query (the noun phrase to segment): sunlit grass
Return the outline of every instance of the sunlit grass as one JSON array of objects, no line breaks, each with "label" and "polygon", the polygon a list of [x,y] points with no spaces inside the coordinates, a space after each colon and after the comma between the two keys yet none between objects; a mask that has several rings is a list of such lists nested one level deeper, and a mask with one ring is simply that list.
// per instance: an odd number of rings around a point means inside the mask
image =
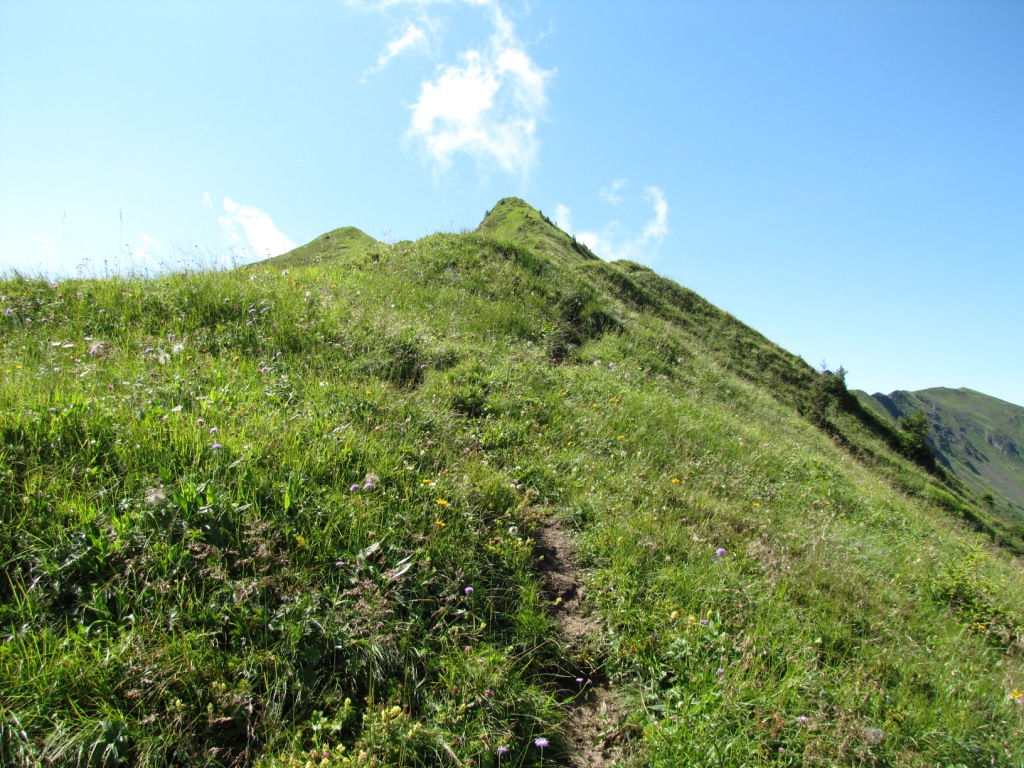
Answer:
[{"label": "sunlit grass", "polygon": [[[12,765],[499,765],[566,765],[560,674],[594,660],[631,705],[624,751],[636,765],[1013,765],[1024,759],[1020,618],[1024,601],[1020,564],[929,499],[939,484],[841,412],[829,415],[847,444],[810,424],[793,395],[814,375],[750,333],[741,346],[758,350],[748,370],[699,324],[727,321],[631,267],[576,269],[505,241],[474,235],[435,235],[416,244],[374,245],[308,266],[257,266],[231,272],[50,282],[12,278],[0,284],[0,560],[0,762]],[[560,640],[533,566],[533,526],[549,515],[574,533],[588,599],[605,630],[572,650]]]}]

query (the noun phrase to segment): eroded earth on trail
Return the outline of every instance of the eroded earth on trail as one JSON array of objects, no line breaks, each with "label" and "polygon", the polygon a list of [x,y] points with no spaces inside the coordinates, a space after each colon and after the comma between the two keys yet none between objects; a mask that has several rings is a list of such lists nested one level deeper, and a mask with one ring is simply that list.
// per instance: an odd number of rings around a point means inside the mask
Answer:
[{"label": "eroded earth on trail", "polygon": [[565,734],[569,763],[575,768],[615,766],[619,763],[628,734],[623,726],[629,708],[623,698],[609,686],[600,664],[591,660],[591,639],[602,633],[603,625],[587,606],[584,586],[580,579],[581,572],[577,565],[573,543],[558,521],[550,519],[540,522],[535,535],[535,562],[541,577],[541,587],[551,603],[551,611],[570,656],[579,657],[583,668],[574,673],[579,677],[567,677],[566,688],[578,687],[580,692],[565,702],[567,708]]}]

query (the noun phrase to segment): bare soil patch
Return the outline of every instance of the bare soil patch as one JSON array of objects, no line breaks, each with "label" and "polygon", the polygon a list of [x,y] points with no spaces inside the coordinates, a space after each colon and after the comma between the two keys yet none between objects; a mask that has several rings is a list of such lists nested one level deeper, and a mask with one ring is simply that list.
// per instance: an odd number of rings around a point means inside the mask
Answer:
[{"label": "bare soil patch", "polygon": [[580,659],[582,668],[573,674],[582,676],[582,684],[576,676],[566,680],[567,689],[577,688],[580,692],[567,700],[566,735],[569,763],[574,768],[603,768],[618,765],[628,733],[622,727],[629,709],[621,696],[610,688],[599,664],[590,659],[590,639],[600,634],[603,628],[599,619],[590,611],[571,539],[557,521],[548,519],[540,523],[535,535],[535,556],[536,566],[541,575],[541,586],[551,603],[551,611],[570,653]]}]

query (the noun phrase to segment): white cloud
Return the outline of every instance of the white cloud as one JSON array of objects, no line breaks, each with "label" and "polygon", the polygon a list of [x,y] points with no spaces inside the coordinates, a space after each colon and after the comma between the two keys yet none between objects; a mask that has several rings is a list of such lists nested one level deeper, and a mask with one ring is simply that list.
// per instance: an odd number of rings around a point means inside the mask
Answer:
[{"label": "white cloud", "polygon": [[212,198],[209,192],[203,192],[203,198],[202,203],[204,207],[212,209],[214,206]]},{"label": "white cloud", "polygon": [[255,207],[240,204],[228,198],[224,198],[223,205],[226,216],[218,217],[225,239],[233,245],[248,245],[260,258],[279,255],[293,249],[295,245],[290,239],[276,228],[269,214]]},{"label": "white cloud", "polygon": [[464,0],[469,4],[487,8],[490,13],[493,33],[485,46],[469,49],[460,54],[459,63],[442,67],[434,79],[422,82],[419,98],[412,107],[412,118],[407,137],[420,141],[439,172],[447,170],[456,154],[465,153],[482,165],[495,164],[508,173],[526,175],[535,163],[538,150],[537,124],[546,106],[546,87],[554,71],[541,69],[530,57],[517,37],[514,25],[494,0]]},{"label": "white cloud", "polygon": [[[647,186],[645,190],[645,198],[652,204],[653,216],[637,235],[624,234],[620,225],[616,222],[609,223],[600,232],[588,231],[578,232],[576,237],[596,254],[609,261],[626,260],[643,262],[653,260],[654,256],[652,249],[661,244],[669,233],[668,222],[669,207],[662,190],[654,186]],[[563,229],[571,231],[561,223],[569,224],[571,211],[565,206],[560,204],[556,206],[556,220]],[[626,183],[622,179],[611,185],[614,192]],[[599,194],[608,201],[607,187],[601,190]]]},{"label": "white cloud", "polygon": [[600,196],[609,202],[615,204],[620,204],[623,200],[620,191],[628,182],[624,179],[617,179],[607,186],[601,188],[599,192]]},{"label": "white cloud", "polygon": [[153,253],[162,247],[155,238],[145,234],[140,234],[139,239],[140,245],[134,247],[130,247],[129,253],[132,258],[139,259],[148,263],[152,262]]},{"label": "white cloud", "polygon": [[409,50],[425,47],[427,43],[427,37],[422,28],[411,22],[407,22],[402,35],[386,44],[384,51],[379,55],[376,65],[367,70],[361,80],[365,82],[368,76],[382,70],[396,57]]},{"label": "white cloud", "polygon": [[660,244],[668,233],[667,218],[669,209],[662,190],[654,186],[650,186],[645,189],[646,196],[652,203],[654,209],[655,217],[645,226],[641,240],[645,245],[654,239]]},{"label": "white cloud", "polygon": [[571,214],[570,209],[566,206],[562,204],[557,204],[556,206],[554,219],[557,226],[565,232],[572,234]]}]

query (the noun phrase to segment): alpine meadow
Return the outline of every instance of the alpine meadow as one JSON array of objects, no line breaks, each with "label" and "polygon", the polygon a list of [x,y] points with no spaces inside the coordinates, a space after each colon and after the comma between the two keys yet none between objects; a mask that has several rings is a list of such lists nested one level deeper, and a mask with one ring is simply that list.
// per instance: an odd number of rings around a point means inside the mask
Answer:
[{"label": "alpine meadow", "polygon": [[922,436],[871,410],[846,389],[843,371],[818,371],[694,293],[634,262],[605,262],[521,199],[498,202],[475,230],[385,244],[352,227],[336,230],[282,256],[229,269],[53,281],[14,274],[0,281],[0,764],[7,766],[362,766],[1024,766],[1024,529],[937,463]]}]

